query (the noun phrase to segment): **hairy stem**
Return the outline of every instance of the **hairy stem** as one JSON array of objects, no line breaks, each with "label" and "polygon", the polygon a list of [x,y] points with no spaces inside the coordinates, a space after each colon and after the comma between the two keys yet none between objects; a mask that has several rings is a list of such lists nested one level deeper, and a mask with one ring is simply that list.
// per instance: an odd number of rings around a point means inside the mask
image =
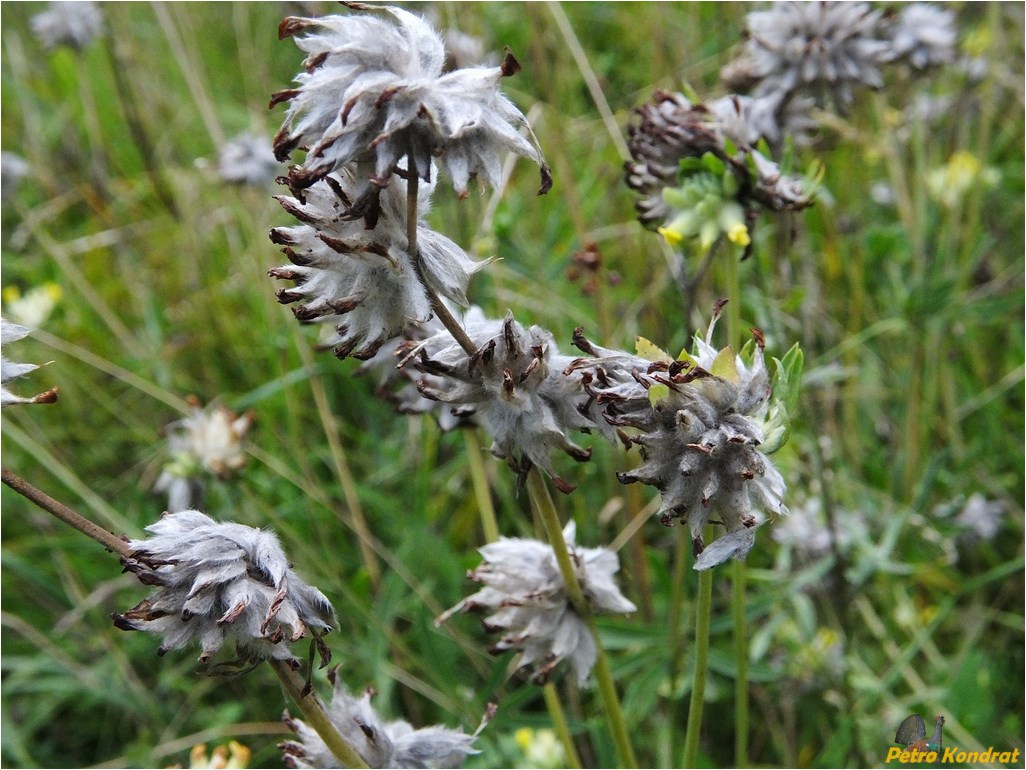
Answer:
[{"label": "hairy stem", "polygon": [[670,660],[669,679],[671,690],[670,696],[672,700],[670,706],[671,723],[670,734],[670,756],[676,756],[679,746],[680,730],[676,728],[684,721],[682,674],[685,649],[685,627],[683,621],[684,590],[688,557],[688,546],[692,543],[686,526],[676,528],[677,537],[673,555],[673,572],[671,580],[668,624]]},{"label": "hairy stem", "polygon": [[408,250],[419,280],[437,317],[469,356],[476,354],[477,348],[464,329],[451,313],[428,283],[424,275],[420,258],[418,243],[418,208],[419,178],[415,161],[412,152],[407,154],[407,228]]},{"label": "hairy stem", "polygon": [[368,768],[367,764],[342,736],[329,718],[321,701],[315,693],[306,691],[306,682],[285,661],[271,660],[269,662],[286,692],[301,711],[308,725],[315,730],[334,756],[349,768]]},{"label": "hairy stem", "polygon": [[687,723],[684,751],[681,767],[692,768],[696,766],[701,730],[704,705],[706,680],[708,669],[709,638],[712,589],[712,570],[704,570],[699,573],[699,582],[696,618],[695,647],[695,671]]},{"label": "hairy stem", "polygon": [[597,652],[597,658],[594,671],[605,710],[605,714],[621,767],[638,767],[607,657],[596,627],[593,614],[584,595],[562,532],[557,512],[545,482],[536,468],[532,468],[527,477],[527,489],[532,504],[544,524],[549,541],[553,549],[571,602],[578,615],[587,626],[594,640]]},{"label": "hairy stem", "polygon": [[14,473],[6,469],[2,469],[2,482],[15,491],[64,522],[102,545],[108,550],[122,557],[128,557],[130,553],[129,544],[65,505],[50,497]]}]

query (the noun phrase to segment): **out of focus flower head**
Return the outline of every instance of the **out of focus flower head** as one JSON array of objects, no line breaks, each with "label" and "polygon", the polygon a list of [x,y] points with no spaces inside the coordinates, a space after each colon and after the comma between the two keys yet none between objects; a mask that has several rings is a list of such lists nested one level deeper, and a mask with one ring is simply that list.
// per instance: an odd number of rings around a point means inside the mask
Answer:
[{"label": "out of focus flower head", "polygon": [[[467,576],[485,586],[439,617],[435,624],[440,624],[457,612],[491,612],[483,621],[487,630],[503,634],[490,651],[496,654],[513,649],[521,652],[517,667],[534,666],[533,681],[544,682],[563,658],[569,660],[579,684],[584,684],[598,657],[593,638],[586,624],[574,610],[552,546],[535,540],[503,537],[478,549],[485,561]],[[575,545],[575,524],[571,521],[562,531],[584,596],[594,613],[629,613],[636,610],[636,606],[624,597],[615,582],[614,575],[619,569],[619,560],[615,552],[605,548],[583,548]]]},{"label": "out of focus flower head", "polygon": [[946,164],[928,171],[926,177],[926,186],[929,196],[949,209],[957,209],[965,198],[973,188],[986,189],[994,186],[1000,179],[1000,173],[992,167],[984,166],[976,156],[966,150],[959,150],[950,157]]},{"label": "out of focus flower head", "polygon": [[[31,397],[21,397],[8,390],[8,382],[38,369],[40,365],[12,362],[3,355],[0,359],[0,369],[2,369],[2,389],[0,389],[0,406],[5,407],[16,404],[29,404],[52,403],[57,400],[58,389],[55,387]],[[8,321],[4,319],[0,319],[2,326],[2,334],[0,334],[0,344],[5,346],[9,343],[22,339],[31,333],[31,329]]]},{"label": "out of focus flower head", "polygon": [[[488,715],[477,732],[470,734],[440,726],[417,729],[404,720],[385,722],[371,705],[372,690],[366,690],[358,699],[350,695],[337,671],[333,669],[328,674],[333,686],[332,702],[326,709],[329,718],[341,736],[360,756],[370,768],[456,768],[461,766],[467,756],[479,752],[473,748],[474,740],[487,722]],[[287,768],[335,768],[343,766],[314,729],[301,720],[286,714],[285,723],[296,735],[296,740],[285,741],[278,747],[283,751]]]},{"label": "out of focus flower head", "polygon": [[232,740],[228,744],[215,747],[208,756],[206,744],[197,744],[190,752],[190,762],[189,766],[191,770],[234,770],[248,767],[251,756],[251,750],[239,742]]},{"label": "out of focus flower head", "polygon": [[265,136],[245,132],[233,138],[221,148],[218,165],[219,176],[225,181],[234,184],[245,184],[253,186],[264,186],[273,181],[277,174],[283,170],[282,166],[276,159],[270,142]]},{"label": "out of focus flower head", "polygon": [[854,86],[880,87],[884,84],[879,66],[889,59],[891,43],[883,38],[879,23],[883,13],[862,2],[776,2],[767,9],[749,12],[746,21],[746,38],[740,57],[730,64],[725,74],[730,87],[751,84],[756,97],[776,97],[782,103],[798,96],[812,96],[821,108],[831,104],[843,113],[852,102]]},{"label": "out of focus flower head", "polygon": [[169,424],[165,429],[168,436],[168,449],[171,459],[162,471],[154,487],[157,492],[167,492],[169,500],[167,509],[172,512],[184,510],[201,505],[207,480],[211,475],[221,479],[229,478],[246,464],[245,437],[254,420],[254,413],[248,412],[239,416],[223,405],[213,404],[203,408],[195,396],[188,398],[190,413],[187,417]]},{"label": "out of focus flower head", "polygon": [[295,187],[309,186],[346,163],[374,164],[369,179],[378,187],[388,186],[399,158],[412,155],[412,172],[429,181],[434,157],[450,177],[458,193],[465,196],[470,178],[480,175],[493,187],[500,185],[503,154],[510,151],[533,160],[542,168],[542,193],[551,186],[551,175],[523,113],[498,90],[501,79],[516,73],[521,67],[509,52],[500,66],[461,69],[443,74],[445,47],[439,35],[420,17],[396,7],[353,4],[349,7],[365,13],[317,18],[288,17],[279,28],[280,37],[297,36],[296,43],[308,55],[294,87],[274,94],[271,104],[290,102],[285,122],[274,141],[276,156],[284,162],[297,147],[309,148],[302,168],[292,175]]},{"label": "out of focus flower head", "polygon": [[5,317],[9,317],[16,324],[32,328],[39,328],[48,320],[52,312],[63,295],[61,287],[53,282],[47,282],[23,293],[17,285],[11,285],[3,288],[2,297]]},{"label": "out of focus flower head", "polygon": [[[127,571],[134,573],[143,584],[156,587],[150,596],[123,614],[112,615],[119,629],[143,631],[163,636],[158,655],[195,643],[201,648],[200,663],[207,663],[225,644],[234,644],[237,659],[212,666],[210,673],[242,672],[269,658],[285,661],[297,668],[299,664],[288,645],[311,633],[316,642],[337,625],[333,607],[321,592],[299,579],[273,533],[234,523],[216,521],[199,511],[168,513],[147,528],[150,538],[129,541],[130,555],[121,560]],[[323,659],[331,658],[326,645],[318,644]]]},{"label": "out of focus flower head", "polygon": [[759,141],[777,130],[772,113],[762,108],[757,100],[733,95],[707,104],[693,103],[682,94],[658,91],[652,101],[637,110],[639,121],[629,127],[632,160],[626,164],[627,184],[643,196],[636,206],[641,223],[657,229],[671,245],[695,241],[701,252],[707,252],[721,237],[746,253],[751,241],[749,226],[763,209],[775,211],[801,209],[812,204],[812,185],[781,173],[780,167],[755,147]]},{"label": "out of focus flower head", "polygon": [[19,185],[31,172],[31,167],[25,159],[13,152],[3,151],[0,155],[0,199],[5,203],[12,201]]},{"label": "out of focus flower head", "polygon": [[59,1],[48,3],[47,10],[32,17],[30,21],[31,29],[44,47],[49,50],[64,45],[77,49],[82,49],[102,32],[103,17],[98,3],[87,0]]},{"label": "out of focus flower head", "polygon": [[949,9],[930,3],[911,3],[902,5],[894,21],[885,28],[891,44],[889,56],[892,60],[907,60],[914,69],[921,70],[928,67],[949,64],[954,61],[957,36],[954,13]]}]

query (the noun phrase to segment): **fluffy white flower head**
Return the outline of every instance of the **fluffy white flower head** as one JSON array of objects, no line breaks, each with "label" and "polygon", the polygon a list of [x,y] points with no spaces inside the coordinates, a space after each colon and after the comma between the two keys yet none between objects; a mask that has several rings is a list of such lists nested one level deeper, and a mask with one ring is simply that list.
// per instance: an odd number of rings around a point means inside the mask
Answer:
[{"label": "fluffy white flower head", "polygon": [[[352,205],[359,194],[359,181],[345,168],[292,197],[278,196],[281,206],[305,224],[271,229],[271,240],[280,245],[291,263],[268,271],[272,277],[296,282],[295,288],[278,290],[277,297],[282,304],[299,303],[292,311],[301,322],[328,322],[336,326],[335,356],[365,359],[372,357],[386,340],[398,335],[411,323],[426,322],[431,316],[431,307],[408,249],[405,185],[402,181],[383,190],[373,209],[364,213],[373,216],[372,230],[351,216]],[[417,236],[420,270],[424,280],[437,294],[458,304],[468,304],[465,292],[471,275],[486,263],[475,262],[454,242],[420,222]],[[419,215],[427,214],[428,196],[419,199]]]},{"label": "fluffy white flower head", "polygon": [[296,147],[309,148],[297,183],[309,185],[344,164],[371,160],[374,164],[374,181],[381,186],[387,185],[399,158],[411,153],[414,172],[429,180],[432,158],[436,156],[462,197],[471,178],[480,175],[495,188],[501,183],[502,155],[508,151],[534,160],[542,169],[542,193],[551,186],[551,176],[524,115],[498,90],[501,79],[518,71],[519,65],[510,53],[499,67],[475,67],[444,73],[445,51],[443,40],[423,19],[399,8],[352,3],[351,8],[376,14],[313,18],[288,17],[279,28],[281,38],[306,32],[295,41],[306,54],[305,71],[295,78],[298,87],[274,94],[271,104],[290,101],[289,111],[274,143],[278,158],[285,161]]},{"label": "fluffy white flower head", "polygon": [[270,141],[265,136],[245,132],[228,141],[221,149],[218,162],[218,173],[224,181],[235,184],[245,184],[255,186],[264,186],[271,182],[283,168],[274,155]]},{"label": "fluffy white flower head", "polygon": [[[438,725],[415,730],[408,722],[400,720],[385,723],[370,704],[373,691],[367,689],[359,699],[350,695],[335,669],[328,673],[334,688],[331,704],[326,709],[330,720],[342,736],[371,768],[459,768],[467,755],[479,753],[472,745],[477,733],[470,735]],[[280,745],[288,768],[334,768],[343,767],[316,732],[303,721],[286,715],[285,724],[297,734],[297,740],[287,741]]]},{"label": "fluffy white flower head", "polygon": [[[135,607],[113,617],[117,628],[150,632],[163,636],[158,655],[195,643],[201,648],[200,663],[207,663],[226,643],[234,642],[240,665],[251,665],[271,657],[299,666],[287,645],[311,633],[316,639],[335,628],[335,612],[324,594],[299,579],[273,533],[230,522],[220,523],[195,510],[167,514],[147,528],[149,539],[130,541],[131,555],[122,560],[126,570],[134,573],[144,584],[156,586],[154,592]],[[232,663],[211,670],[230,669]],[[321,646],[323,656],[328,648]]]},{"label": "fluffy white flower head", "polygon": [[[435,623],[441,623],[457,611],[492,612],[483,622],[487,630],[501,633],[502,637],[490,650],[495,655],[511,649],[520,651],[519,667],[534,666],[533,681],[544,682],[562,659],[568,659],[580,684],[584,683],[597,658],[596,647],[587,626],[573,610],[552,546],[535,540],[504,537],[479,549],[485,562],[467,575],[473,580],[486,586],[441,615]],[[616,553],[604,548],[575,548],[575,523],[569,522],[563,532],[584,595],[594,613],[631,613],[637,608],[620,591],[614,579],[620,565]]]},{"label": "fluffy white flower head", "polygon": [[[2,388],[0,388],[0,406],[5,407],[16,404],[52,403],[57,400],[57,391],[56,387],[28,398],[17,396],[6,387],[10,381],[40,368],[36,364],[17,363],[10,361],[4,356],[0,356],[0,379],[2,379]],[[31,333],[32,329],[9,322],[5,319],[0,319],[0,344],[6,345],[10,342],[19,340]]]},{"label": "fluffy white flower head", "polygon": [[102,27],[103,19],[98,3],[87,0],[49,2],[47,10],[32,17],[30,24],[33,32],[46,49],[53,49],[63,44],[76,49],[82,49],[92,40],[99,35]]}]

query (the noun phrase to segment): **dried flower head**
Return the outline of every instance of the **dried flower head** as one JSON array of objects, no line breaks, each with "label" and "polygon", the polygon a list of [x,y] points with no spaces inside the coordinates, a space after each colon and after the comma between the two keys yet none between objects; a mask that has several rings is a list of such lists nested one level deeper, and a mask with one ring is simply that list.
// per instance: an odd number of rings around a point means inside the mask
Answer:
[{"label": "dried flower head", "polygon": [[[31,397],[27,398],[18,396],[8,390],[8,383],[12,380],[38,369],[39,365],[11,362],[4,355],[0,359],[0,379],[2,379],[2,388],[0,388],[0,407],[6,407],[10,405],[17,404],[52,403],[56,401],[58,389],[55,387]],[[32,329],[9,322],[5,319],[0,319],[2,331],[0,335],[0,344],[6,345],[10,342],[19,340],[31,333]]]},{"label": "dried flower head", "polygon": [[552,185],[550,173],[524,115],[498,90],[501,79],[520,70],[517,61],[509,52],[500,66],[462,69],[443,74],[445,47],[439,36],[422,18],[396,7],[350,4],[353,9],[378,14],[284,19],[279,29],[281,38],[307,32],[295,41],[308,55],[304,62],[305,71],[294,78],[299,87],[275,93],[270,103],[291,102],[285,120],[273,143],[278,158],[285,161],[296,147],[309,148],[296,184],[309,185],[345,164],[373,161],[373,182],[386,187],[400,158],[410,154],[414,172],[426,180],[430,179],[433,158],[437,157],[461,196],[466,194],[469,180],[479,174],[495,188],[500,184],[502,155],[508,151],[532,159],[542,168],[542,193]]},{"label": "dried flower head", "polygon": [[[366,690],[360,698],[354,698],[348,692],[336,669],[328,673],[333,685],[332,703],[326,709],[330,720],[342,736],[355,750],[370,768],[459,768],[467,756],[479,752],[472,745],[480,730],[472,734],[439,726],[415,729],[406,721],[384,722],[371,705],[372,690]],[[317,732],[302,721],[285,714],[285,724],[297,734],[297,739],[280,744],[288,768],[335,768],[344,766],[330,751]]]},{"label": "dried flower head", "polygon": [[903,4],[896,19],[887,29],[891,43],[890,58],[895,59],[906,59],[915,70],[952,63],[955,57],[956,30],[954,12],[930,3]]},{"label": "dried flower head", "polygon": [[[697,569],[708,569],[731,557],[743,559],[754,543],[755,531],[764,513],[784,514],[784,480],[763,451],[776,451],[786,438],[786,418],[765,420],[772,385],[764,362],[762,334],[755,331],[755,347],[748,361],[727,347],[719,351],[709,343],[722,304],[716,310],[705,339],[696,336],[694,351],[675,360],[645,341],[645,360],[624,354],[596,357],[589,369],[587,360],[577,360],[572,368],[588,373],[585,391],[603,407],[607,421],[616,426],[637,429],[638,435],[619,434],[626,446],[640,445],[643,463],[633,471],[617,474],[622,483],[639,482],[656,486],[662,494],[661,521],[668,526],[678,519],[688,522],[694,542]],[[709,522],[721,524],[728,532],[706,548],[700,533]]]},{"label": "dried flower head", "polygon": [[[542,683],[563,659],[568,659],[580,685],[585,682],[596,660],[596,647],[587,626],[575,612],[551,545],[533,540],[504,537],[479,549],[485,563],[467,574],[469,578],[486,586],[441,615],[435,623],[440,624],[457,612],[493,612],[483,621],[487,631],[502,632],[502,637],[490,650],[494,655],[513,649],[521,652],[517,667],[534,666],[533,681]],[[580,548],[575,546],[575,524],[571,521],[562,531],[583,593],[593,613],[629,613],[636,610],[636,606],[623,596],[613,578],[620,566],[616,552],[603,548]]]},{"label": "dried flower head", "polygon": [[32,30],[44,48],[51,50],[63,44],[76,49],[81,49],[99,35],[102,29],[103,19],[98,3],[87,0],[49,2],[47,10],[32,17],[30,24]]},{"label": "dried flower head", "polygon": [[733,83],[745,81],[755,84],[754,97],[777,96],[782,104],[797,96],[811,96],[824,108],[830,101],[842,112],[851,104],[854,86],[882,87],[883,81],[878,66],[888,59],[891,44],[880,37],[879,23],[883,14],[860,2],[777,2],[766,10],[750,12],[747,17],[747,36],[740,59],[732,63],[727,75]]},{"label": "dried flower head", "polygon": [[[296,288],[279,290],[276,295],[281,303],[302,302],[292,310],[301,322],[328,322],[336,325],[335,356],[367,359],[374,355],[385,341],[400,334],[408,324],[426,322],[433,313],[420,278],[438,295],[459,304],[467,305],[466,290],[470,276],[484,265],[473,261],[458,245],[421,222],[418,226],[419,271],[407,249],[405,184],[401,182],[384,190],[378,202],[373,230],[347,216],[358,180],[346,169],[329,176],[302,193],[302,198],[277,197],[283,208],[306,224],[271,229],[270,239],[281,246],[292,264],[269,270],[270,277],[296,281]],[[420,215],[427,213],[428,200],[426,195],[419,200]]]},{"label": "dried flower head", "polygon": [[193,396],[188,399],[191,413],[186,418],[170,423],[165,430],[168,435],[168,447],[171,460],[163,469],[154,487],[157,492],[166,492],[169,497],[168,511],[174,512],[200,506],[207,476],[212,475],[225,480],[246,465],[245,437],[254,420],[252,411],[240,416],[221,404],[201,408],[198,400]]},{"label": "dried flower head", "polygon": [[262,187],[273,181],[283,167],[276,159],[270,142],[265,136],[245,132],[233,138],[221,148],[218,164],[219,175],[224,181],[235,184],[244,184]]},{"label": "dried flower head", "polygon": [[[157,654],[161,655],[194,642],[201,648],[200,663],[205,663],[228,642],[234,642],[239,661],[213,666],[211,672],[223,673],[240,666],[246,668],[270,657],[299,666],[288,645],[310,633],[317,641],[336,626],[335,612],[324,594],[299,579],[273,533],[234,523],[219,523],[197,510],[166,514],[147,528],[150,538],[128,542],[132,553],[121,561],[144,584],[156,587],[153,593],[129,611],[112,616],[118,629],[146,631],[164,637]],[[327,658],[328,650],[321,642],[321,655]]]},{"label": "dried flower head", "polygon": [[550,476],[561,491],[568,492],[575,488],[556,473],[551,456],[553,450],[561,450],[579,462],[588,460],[591,452],[572,442],[567,434],[576,430],[587,430],[594,425],[574,407],[584,396],[577,382],[564,376],[562,371],[572,360],[559,354],[551,334],[538,326],[525,328],[508,313],[502,321],[480,319],[466,324],[467,334],[479,349],[469,356],[447,331],[441,332],[412,349],[402,364],[412,363],[418,370],[439,379],[423,379],[417,385],[423,396],[451,405],[460,413],[474,412],[478,423],[484,426],[493,438],[492,453],[503,459],[522,477],[533,464]]}]

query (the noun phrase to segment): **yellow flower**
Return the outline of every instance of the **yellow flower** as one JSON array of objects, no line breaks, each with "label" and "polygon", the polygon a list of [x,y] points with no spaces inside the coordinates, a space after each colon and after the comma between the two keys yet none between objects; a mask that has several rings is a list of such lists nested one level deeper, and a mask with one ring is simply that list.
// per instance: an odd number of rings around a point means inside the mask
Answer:
[{"label": "yellow flower", "polygon": [[751,242],[749,232],[747,226],[739,223],[732,226],[727,232],[727,237],[730,242],[742,247],[747,247]]},{"label": "yellow flower", "polygon": [[684,236],[681,232],[667,227],[658,227],[657,231],[665,240],[670,246],[677,246],[683,242]]},{"label": "yellow flower", "polygon": [[2,298],[4,305],[4,315],[14,323],[32,328],[40,328],[48,318],[62,297],[62,289],[55,283],[49,282],[31,289],[23,296],[19,287],[15,285],[5,287],[2,292]]},{"label": "yellow flower", "polygon": [[524,753],[529,767],[538,768],[556,768],[565,766],[565,758],[564,749],[553,730],[547,729],[534,730],[528,727],[524,727],[517,730],[514,735],[516,742]]}]

